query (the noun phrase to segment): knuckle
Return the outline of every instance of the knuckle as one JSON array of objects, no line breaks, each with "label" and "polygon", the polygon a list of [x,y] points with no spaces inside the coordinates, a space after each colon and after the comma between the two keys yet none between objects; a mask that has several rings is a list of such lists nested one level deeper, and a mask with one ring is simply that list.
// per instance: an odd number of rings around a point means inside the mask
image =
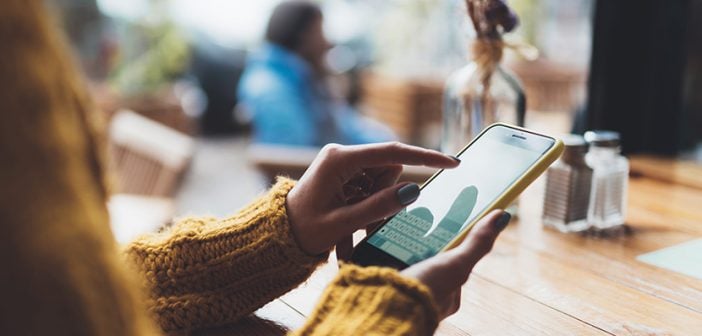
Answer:
[{"label": "knuckle", "polygon": [[330,143],[326,145],[321,149],[320,154],[325,157],[330,157],[337,156],[339,152],[342,148],[343,146],[340,145],[335,143]]},{"label": "knuckle", "polygon": [[468,244],[461,251],[462,256],[467,259],[476,261],[480,259],[484,256],[488,254],[493,248],[494,236],[488,233],[482,232],[475,232],[475,234],[468,240]]},{"label": "knuckle", "polygon": [[460,258],[456,258],[456,260],[451,264],[450,269],[455,270],[461,270],[453,273],[454,278],[456,282],[455,282],[458,288],[467,282],[469,277],[472,270],[473,265],[466,265]]},{"label": "knuckle", "polygon": [[493,234],[487,230],[479,230],[476,234],[473,240],[473,243],[482,250],[487,250],[489,251],[492,247],[494,239],[495,238]]},{"label": "knuckle", "polygon": [[412,148],[412,147],[402,142],[397,141],[395,146],[399,149],[402,150],[411,150]]},{"label": "knuckle", "polygon": [[404,149],[404,147],[405,145],[398,141],[393,141],[388,143],[388,147],[394,150],[399,150]]},{"label": "knuckle", "polygon": [[470,277],[470,275],[472,272],[472,268],[468,268],[462,275],[461,280],[461,284],[463,284],[467,283]]},{"label": "knuckle", "polygon": [[483,255],[487,254],[492,251],[493,245],[490,241],[482,240],[484,241],[479,242],[478,244],[478,248],[481,254]]}]

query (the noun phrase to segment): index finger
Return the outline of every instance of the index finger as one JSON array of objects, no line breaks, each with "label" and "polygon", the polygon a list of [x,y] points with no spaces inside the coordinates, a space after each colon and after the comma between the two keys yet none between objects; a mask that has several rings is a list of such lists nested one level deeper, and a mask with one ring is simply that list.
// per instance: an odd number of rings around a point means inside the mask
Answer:
[{"label": "index finger", "polygon": [[345,153],[343,160],[343,164],[355,168],[367,168],[392,165],[406,165],[425,166],[437,168],[452,168],[457,166],[461,161],[451,156],[441,153],[437,151],[395,142],[372,144],[347,147]]}]

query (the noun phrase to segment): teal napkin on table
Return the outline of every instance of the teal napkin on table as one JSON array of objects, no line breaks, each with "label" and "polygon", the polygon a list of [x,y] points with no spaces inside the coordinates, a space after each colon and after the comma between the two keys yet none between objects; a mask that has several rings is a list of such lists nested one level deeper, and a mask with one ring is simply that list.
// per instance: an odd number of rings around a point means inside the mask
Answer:
[{"label": "teal napkin on table", "polygon": [[645,254],[637,256],[637,260],[670,270],[684,274],[695,278],[702,279],[702,239],[698,239]]}]

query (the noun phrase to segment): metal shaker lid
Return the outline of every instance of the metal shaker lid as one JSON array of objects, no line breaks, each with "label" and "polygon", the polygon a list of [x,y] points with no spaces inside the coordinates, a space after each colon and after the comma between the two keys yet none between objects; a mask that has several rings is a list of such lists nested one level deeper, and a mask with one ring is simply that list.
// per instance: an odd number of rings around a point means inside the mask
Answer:
[{"label": "metal shaker lid", "polygon": [[617,132],[605,130],[594,130],[592,131],[587,131],[584,136],[584,139],[591,145],[599,147],[618,147],[620,144],[620,134]]},{"label": "metal shaker lid", "polygon": [[588,145],[588,144],[585,139],[581,136],[576,134],[569,134],[562,136],[561,139],[567,149],[574,148],[572,149],[577,149],[582,148],[587,149]]},{"label": "metal shaker lid", "polygon": [[584,156],[588,149],[588,144],[582,136],[575,134],[568,134],[561,137],[561,139],[565,146],[561,159],[565,162],[569,164],[578,164],[583,160]]}]

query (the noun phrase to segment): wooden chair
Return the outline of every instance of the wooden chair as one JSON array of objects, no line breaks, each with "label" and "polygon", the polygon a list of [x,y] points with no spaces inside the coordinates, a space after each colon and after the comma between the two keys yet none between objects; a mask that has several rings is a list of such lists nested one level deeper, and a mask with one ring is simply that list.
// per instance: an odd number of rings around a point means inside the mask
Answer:
[{"label": "wooden chair", "polygon": [[543,59],[539,59],[535,61],[517,61],[508,65],[517,75],[522,81],[527,98],[527,109],[532,110],[548,112],[564,112],[568,113],[573,112],[584,99],[585,91],[586,73],[581,69],[574,67],[556,63]]},{"label": "wooden chair", "polygon": [[439,146],[439,135],[441,131],[443,82],[436,81],[394,78],[374,72],[366,72],[361,77],[362,103],[362,111],[367,115],[386,124],[396,132],[401,141],[430,148]]},{"label": "wooden chair", "polygon": [[172,197],[192,159],[194,147],[194,140],[188,136],[133,112],[126,110],[121,110],[115,114],[111,121],[109,129],[111,165],[116,179],[116,192],[122,193],[166,197]]}]

